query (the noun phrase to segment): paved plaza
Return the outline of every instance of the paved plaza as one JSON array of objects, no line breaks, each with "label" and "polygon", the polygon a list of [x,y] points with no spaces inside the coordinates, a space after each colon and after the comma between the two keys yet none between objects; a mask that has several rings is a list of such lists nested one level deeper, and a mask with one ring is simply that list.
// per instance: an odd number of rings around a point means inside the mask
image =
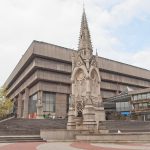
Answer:
[{"label": "paved plaza", "polygon": [[56,142],[48,143],[34,142],[32,143],[1,143],[0,146],[0,150],[80,150],[78,149],[85,150],[150,150],[150,143],[136,143],[118,144],[114,144],[108,143],[110,144],[102,143],[96,143],[78,142]]}]

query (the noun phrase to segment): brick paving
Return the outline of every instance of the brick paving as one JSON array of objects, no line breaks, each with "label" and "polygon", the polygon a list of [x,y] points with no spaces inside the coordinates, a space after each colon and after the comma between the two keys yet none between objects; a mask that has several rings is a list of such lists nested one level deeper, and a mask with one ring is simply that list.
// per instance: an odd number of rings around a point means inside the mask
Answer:
[{"label": "brick paving", "polygon": [[36,147],[39,145],[44,144],[40,142],[33,142],[31,143],[13,143],[5,145],[0,147],[0,150],[36,150]]},{"label": "brick paving", "polygon": [[[77,149],[91,150],[120,150],[117,148],[108,148],[104,146],[104,147],[92,145],[93,144],[82,142],[78,142],[76,143],[72,143],[71,146],[74,147],[79,148]],[[127,149],[120,149],[123,150],[129,150]]]},{"label": "brick paving", "polygon": [[116,144],[108,143],[110,144],[102,143],[97,143],[79,142],[54,142],[50,143],[40,142],[30,142],[28,143],[0,143],[0,150],[80,150],[78,149],[83,150],[150,150],[150,143],[138,143],[120,144]]}]

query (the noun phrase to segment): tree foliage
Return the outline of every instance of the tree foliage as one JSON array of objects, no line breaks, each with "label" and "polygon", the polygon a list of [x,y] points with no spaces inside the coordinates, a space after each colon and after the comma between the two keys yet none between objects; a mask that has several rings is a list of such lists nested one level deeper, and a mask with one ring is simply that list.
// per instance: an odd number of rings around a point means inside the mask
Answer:
[{"label": "tree foliage", "polygon": [[7,92],[4,88],[0,88],[0,118],[2,118],[9,114],[12,110],[13,106],[13,104],[11,100],[12,99],[7,98],[6,94],[7,96]]}]

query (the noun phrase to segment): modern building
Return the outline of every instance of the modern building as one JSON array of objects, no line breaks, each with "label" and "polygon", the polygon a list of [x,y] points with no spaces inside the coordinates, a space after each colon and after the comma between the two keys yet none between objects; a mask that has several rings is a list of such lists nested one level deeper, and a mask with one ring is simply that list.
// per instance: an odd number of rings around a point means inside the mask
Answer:
[{"label": "modern building", "polygon": [[[77,52],[77,51],[55,45],[37,41],[33,41],[19,62],[6,81],[4,85],[8,92],[7,95],[9,97],[13,100],[17,108],[17,113],[18,117],[22,117],[26,118],[30,116],[30,117],[34,117],[37,112],[37,103],[39,100],[42,101],[43,110],[43,114],[52,116],[54,115],[57,117],[66,117],[69,105],[69,99],[71,91],[71,79],[72,64],[71,62],[72,54]],[[138,90],[150,87],[150,71],[148,70],[126,64],[112,60],[101,57],[98,57],[98,67],[100,72],[101,78],[101,85],[100,89],[103,102],[110,97],[112,97],[124,90],[127,86],[135,90]]]},{"label": "modern building", "polygon": [[106,103],[108,103],[112,106],[113,106],[111,111],[117,112],[121,114],[122,115],[126,116],[130,116],[132,120],[132,118],[140,120],[150,120],[150,88],[143,89],[139,90],[132,90],[129,88],[128,87],[125,91],[113,97],[108,98]]}]

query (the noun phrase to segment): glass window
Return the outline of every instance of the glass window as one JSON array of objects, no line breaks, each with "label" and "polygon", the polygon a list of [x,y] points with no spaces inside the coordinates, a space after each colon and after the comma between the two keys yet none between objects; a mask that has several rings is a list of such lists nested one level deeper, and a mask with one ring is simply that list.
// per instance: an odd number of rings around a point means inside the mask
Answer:
[{"label": "glass window", "polygon": [[141,94],[138,95],[138,100],[141,100],[142,98]]},{"label": "glass window", "polygon": [[143,106],[141,102],[139,105],[139,109],[143,109]]},{"label": "glass window", "polygon": [[150,99],[150,93],[147,93],[147,98]]},{"label": "glass window", "polygon": [[150,108],[150,101],[148,104],[147,102],[147,107]]},{"label": "glass window", "polygon": [[124,111],[124,102],[120,102],[120,110],[123,111]]},{"label": "glass window", "polygon": [[143,103],[143,108],[147,109],[145,108],[147,108],[147,103]]},{"label": "glass window", "polygon": [[117,102],[116,105],[116,110],[119,111],[130,111],[131,110],[131,106],[130,106],[129,102]]},{"label": "glass window", "polygon": [[37,111],[36,105],[38,98],[37,94],[35,94],[31,96],[29,100],[28,106],[29,110],[29,114],[34,113],[38,112]]},{"label": "glass window", "polygon": [[150,119],[150,115],[148,113],[147,118],[148,119]]},{"label": "glass window", "polygon": [[147,95],[146,94],[142,94],[142,99],[147,99]]},{"label": "glass window", "polygon": [[131,109],[131,104],[130,106],[129,102],[124,102],[124,111],[130,111]]},{"label": "glass window", "polygon": [[139,105],[137,104],[134,105],[135,110],[138,110],[139,109]]},{"label": "glass window", "polygon": [[138,97],[137,95],[134,95],[134,99],[135,101],[139,98]]},{"label": "glass window", "polygon": [[55,105],[56,99],[56,95],[53,93],[44,92],[43,95],[43,111],[48,112],[55,112]]},{"label": "glass window", "polygon": [[117,111],[121,111],[121,109],[120,102],[117,102],[116,105],[116,109]]},{"label": "glass window", "polygon": [[37,94],[36,94],[32,96],[32,100],[37,100],[38,99]]}]

